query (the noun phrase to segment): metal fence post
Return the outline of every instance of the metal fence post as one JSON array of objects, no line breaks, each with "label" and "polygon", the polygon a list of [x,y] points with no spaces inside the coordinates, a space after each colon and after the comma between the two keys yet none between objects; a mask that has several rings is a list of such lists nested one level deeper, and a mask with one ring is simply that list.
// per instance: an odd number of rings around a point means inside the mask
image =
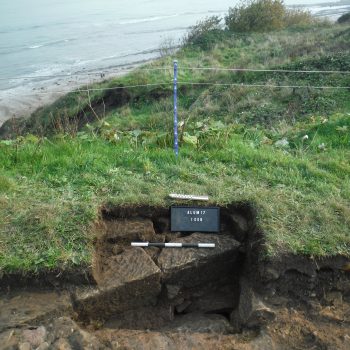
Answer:
[{"label": "metal fence post", "polygon": [[174,60],[174,149],[176,157],[178,157],[179,150],[178,143],[178,123],[177,104],[177,79],[178,65],[177,67],[178,61],[176,60]]}]

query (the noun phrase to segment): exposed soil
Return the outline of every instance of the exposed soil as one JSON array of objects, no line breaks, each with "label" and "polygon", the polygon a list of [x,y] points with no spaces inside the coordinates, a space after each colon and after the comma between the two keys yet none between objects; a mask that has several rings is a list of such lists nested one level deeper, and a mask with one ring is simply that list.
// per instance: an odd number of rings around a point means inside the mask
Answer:
[{"label": "exposed soil", "polygon": [[[127,208],[106,207],[102,211],[100,223],[96,226],[97,234],[92,267],[84,280],[68,278],[57,280],[56,285],[51,279],[45,289],[43,281],[26,287],[14,282],[13,278],[3,279],[0,300],[0,349],[213,349],[350,349],[350,284],[349,261],[344,257],[316,260],[305,257],[285,256],[268,260],[262,258],[263,236],[256,227],[254,211],[246,204],[238,204],[221,209],[221,229],[219,234],[170,232],[168,209],[151,207]],[[182,249],[130,248],[130,241],[187,242],[211,242],[216,244],[216,249]]]}]

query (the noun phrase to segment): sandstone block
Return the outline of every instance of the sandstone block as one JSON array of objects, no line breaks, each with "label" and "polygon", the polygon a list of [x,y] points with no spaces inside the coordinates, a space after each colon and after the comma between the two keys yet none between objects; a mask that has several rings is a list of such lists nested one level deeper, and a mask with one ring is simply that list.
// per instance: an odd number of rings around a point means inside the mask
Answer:
[{"label": "sandstone block", "polygon": [[190,287],[214,281],[223,277],[228,277],[235,273],[235,264],[237,259],[240,243],[230,236],[210,234],[203,234],[195,233],[189,236],[173,240],[172,242],[197,242],[216,243],[215,249],[163,249],[158,258],[158,265],[161,269],[163,273],[163,278],[166,283],[171,284],[175,284]]},{"label": "sandstone block", "polygon": [[120,312],[142,306],[154,304],[156,298],[160,292],[161,288],[160,280],[161,274],[160,270],[155,264],[148,254],[141,248],[129,248],[119,255],[110,257],[109,268],[105,272],[103,278],[97,287],[89,287],[77,290],[73,298],[73,304],[74,308],[82,318],[90,318],[95,319],[104,318],[115,313]]},{"label": "sandstone block", "polygon": [[110,221],[105,221],[106,229],[106,233],[105,237],[108,239],[114,240],[117,242],[115,243],[124,242],[128,244],[132,241],[137,240],[150,241],[156,238],[156,234],[154,229],[153,222],[149,219],[138,219],[121,219]]}]

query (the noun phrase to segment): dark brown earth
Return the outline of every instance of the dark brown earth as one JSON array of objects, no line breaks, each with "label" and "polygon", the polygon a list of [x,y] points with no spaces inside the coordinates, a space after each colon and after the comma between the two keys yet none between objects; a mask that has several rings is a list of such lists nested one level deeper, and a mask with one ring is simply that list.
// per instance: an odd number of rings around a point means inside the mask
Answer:
[{"label": "dark brown earth", "polygon": [[[137,208],[104,208],[101,221],[96,227],[97,236],[92,267],[84,279],[78,274],[76,284],[72,275],[49,275],[45,286],[45,280],[20,283],[9,277],[1,279],[0,310],[0,349],[12,350],[51,349],[302,349],[350,349],[350,275],[347,268],[349,261],[344,256],[320,260],[297,256],[281,256],[275,259],[266,260],[262,255],[263,236],[255,225],[254,212],[248,205],[240,204],[221,209],[221,230],[219,234],[192,233],[188,234],[171,233],[169,229],[169,213],[167,209],[149,207]],[[130,241],[168,241],[216,242],[216,249],[185,249],[131,248]]]}]

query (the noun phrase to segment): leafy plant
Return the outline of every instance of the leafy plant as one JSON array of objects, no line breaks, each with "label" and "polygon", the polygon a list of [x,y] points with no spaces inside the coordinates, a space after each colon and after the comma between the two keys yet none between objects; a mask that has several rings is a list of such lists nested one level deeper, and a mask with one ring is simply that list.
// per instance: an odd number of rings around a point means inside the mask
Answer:
[{"label": "leafy plant", "polygon": [[284,27],[283,19],[286,11],[283,2],[280,0],[251,0],[246,2],[243,2],[235,7],[229,9],[227,16],[225,18],[226,27],[231,31],[242,32],[262,32],[281,29]]},{"label": "leafy plant", "polygon": [[213,47],[214,44],[218,42],[222,32],[221,19],[219,16],[211,16],[199,22],[194,26],[190,30],[184,38],[183,41],[184,46],[196,46],[204,50],[208,50]]},{"label": "leafy plant", "polygon": [[350,12],[344,14],[338,18],[337,22],[341,24],[349,23],[350,21]]},{"label": "leafy plant", "polygon": [[227,142],[229,137],[235,129],[235,125],[227,125],[222,122],[223,121],[206,118],[201,121],[195,122],[188,125],[187,130],[189,131],[184,131],[182,141],[186,144],[190,145],[195,146],[199,149],[201,149],[212,146],[219,148],[223,147]]},{"label": "leafy plant", "polygon": [[304,25],[309,25],[315,23],[315,21],[309,12],[302,10],[287,9],[282,0],[248,0],[241,3],[235,7],[229,9],[229,11],[225,18],[226,27],[231,31],[236,32],[267,32],[275,30],[279,30],[289,26]]}]

